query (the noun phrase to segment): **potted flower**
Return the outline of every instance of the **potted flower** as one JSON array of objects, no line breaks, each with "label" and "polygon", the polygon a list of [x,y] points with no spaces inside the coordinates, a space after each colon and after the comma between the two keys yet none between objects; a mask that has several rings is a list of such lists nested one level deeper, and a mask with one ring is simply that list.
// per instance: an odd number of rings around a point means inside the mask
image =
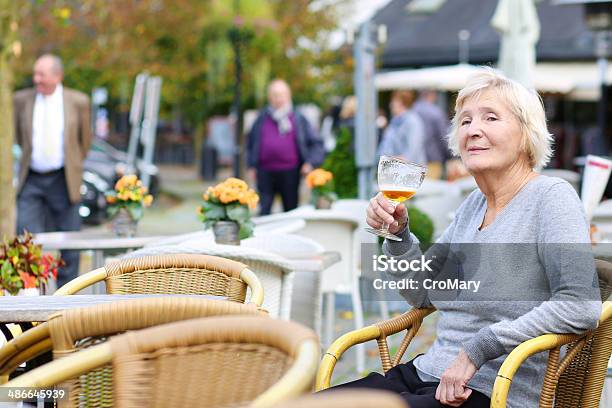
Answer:
[{"label": "potted flower", "polygon": [[50,276],[57,279],[57,269],[64,265],[64,261],[49,254],[43,255],[41,246],[34,243],[32,234],[27,232],[10,240],[5,239],[0,246],[0,295],[8,294],[13,295],[21,294],[24,295],[35,295],[39,294],[40,287],[47,284]]},{"label": "potted flower", "polygon": [[240,240],[252,236],[254,226],[251,220],[250,209],[256,208],[259,198],[256,192],[249,188],[245,181],[235,178],[229,178],[215,186],[209,187],[203,195],[203,205],[198,208],[199,217],[206,229],[213,227],[216,243],[223,244],[240,245]]},{"label": "potted flower", "polygon": [[330,209],[332,202],[336,200],[337,196],[334,191],[333,174],[330,172],[320,168],[317,168],[309,173],[306,177],[306,182],[311,191],[311,200],[316,209]]},{"label": "potted flower", "polygon": [[106,198],[108,205],[107,212],[112,221],[112,228],[116,235],[130,237],[135,235],[138,221],[142,218],[144,211],[144,207],[150,206],[153,200],[152,196],[148,194],[146,189],[136,175],[126,175],[117,181],[115,185],[114,190],[107,193]]}]

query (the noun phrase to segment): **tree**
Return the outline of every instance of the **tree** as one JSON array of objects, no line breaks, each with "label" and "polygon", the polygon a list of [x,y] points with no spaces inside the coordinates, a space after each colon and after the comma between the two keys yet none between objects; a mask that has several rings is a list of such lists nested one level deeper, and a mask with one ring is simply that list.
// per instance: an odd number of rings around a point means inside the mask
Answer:
[{"label": "tree", "polygon": [[12,92],[12,85],[13,77],[10,64],[14,55],[19,53],[20,45],[17,39],[18,24],[17,19],[17,3],[13,0],[0,0],[0,121],[3,125],[0,134],[0,180],[0,235],[11,236],[15,233],[15,190],[13,184],[13,165],[12,148],[14,137],[14,128]]}]

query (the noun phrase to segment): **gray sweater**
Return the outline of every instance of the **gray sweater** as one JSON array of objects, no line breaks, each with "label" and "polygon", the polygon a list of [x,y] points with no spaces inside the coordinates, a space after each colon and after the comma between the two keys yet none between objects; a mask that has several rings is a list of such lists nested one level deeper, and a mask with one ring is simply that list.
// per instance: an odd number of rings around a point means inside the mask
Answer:
[{"label": "gray sweater", "polygon": [[[433,305],[439,312],[436,340],[428,352],[414,360],[422,380],[437,381],[462,348],[479,369],[468,385],[490,397],[497,373],[504,359],[518,344],[545,333],[579,333],[596,327],[601,310],[593,257],[590,247],[588,227],[580,200],[571,186],[561,179],[539,175],[521,189],[488,227],[479,230],[487,208],[486,199],[480,190],[475,190],[459,208],[453,221],[435,245],[424,254],[427,259],[432,259],[432,272],[394,272],[393,280],[413,278],[423,283],[424,279],[443,280],[451,276],[480,282],[479,290],[426,290],[422,285],[416,288],[399,291],[413,307],[422,307]],[[529,358],[516,373],[509,393],[508,404],[510,408],[537,407],[548,353],[539,353]],[[386,255],[405,260],[420,258],[422,254],[415,236],[405,229],[402,242],[386,241],[383,248]],[[450,268],[454,274],[448,275],[448,265],[456,265]],[[451,258],[461,258],[459,262],[450,262]],[[461,264],[459,275],[456,267]]]}]

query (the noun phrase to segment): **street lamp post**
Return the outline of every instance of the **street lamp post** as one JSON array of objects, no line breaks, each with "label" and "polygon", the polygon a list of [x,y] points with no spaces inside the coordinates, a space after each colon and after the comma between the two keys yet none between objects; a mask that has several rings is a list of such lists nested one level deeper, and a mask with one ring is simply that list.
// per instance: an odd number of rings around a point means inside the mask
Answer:
[{"label": "street lamp post", "polygon": [[[357,40],[354,45],[355,68],[354,77],[354,85],[357,102],[357,109],[355,135],[355,158],[358,169],[358,193],[360,199],[369,199],[372,194],[372,183],[373,171],[376,165],[377,137],[376,119],[377,113],[377,94],[374,82],[377,44],[386,42],[386,26],[382,25],[375,28],[369,21],[365,21],[359,29]],[[378,36],[376,40],[371,37],[375,32]]]},{"label": "street lamp post", "polygon": [[228,32],[228,35],[233,48],[234,56],[235,77],[234,84],[234,94],[232,110],[235,115],[235,127],[234,131],[235,149],[233,167],[234,177],[241,178],[243,173],[244,162],[243,158],[245,141],[243,131],[243,120],[241,98],[242,67],[241,50],[243,45],[250,40],[253,34],[248,28],[244,27],[244,22],[240,12],[240,0],[234,0],[234,8],[235,16],[234,23]]},{"label": "street lamp post", "polygon": [[235,120],[234,139],[236,144],[234,153],[233,172],[235,177],[240,178],[241,176],[241,162],[243,145],[242,118],[241,93],[242,69],[241,59],[240,28],[236,27],[232,27],[229,34],[234,53],[235,78],[234,87],[234,94],[232,110],[235,116]]}]

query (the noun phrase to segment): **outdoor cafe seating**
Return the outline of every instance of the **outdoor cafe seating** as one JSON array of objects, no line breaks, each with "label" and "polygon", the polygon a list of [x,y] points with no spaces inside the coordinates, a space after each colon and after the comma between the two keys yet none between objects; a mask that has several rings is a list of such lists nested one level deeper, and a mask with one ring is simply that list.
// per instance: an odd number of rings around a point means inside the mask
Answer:
[{"label": "outdoor cafe seating", "polygon": [[67,295],[74,294],[91,285],[103,281],[106,285],[106,291],[110,294],[153,294],[157,293],[170,294],[202,294],[224,296],[231,300],[244,303],[248,286],[251,290],[251,297],[249,302],[261,306],[263,302],[263,288],[253,272],[245,264],[222,258],[203,255],[175,254],[144,257],[114,262],[78,277],[57,290],[54,295]]},{"label": "outdoor cafe seating", "polygon": [[[527,341],[515,348],[504,361],[498,373],[494,386],[491,399],[491,407],[500,408],[506,407],[506,401],[511,388],[512,378],[522,363],[531,355],[549,350],[549,358],[539,404],[540,408],[598,408],[612,348],[612,301],[608,300],[612,292],[612,262],[596,260],[597,270],[603,306],[598,328],[579,335],[573,334],[546,334]],[[432,308],[424,308],[411,310],[392,319],[344,334],[333,343],[326,352],[317,373],[316,390],[323,390],[329,387],[336,364],[346,350],[353,346],[373,340],[377,341],[382,368],[384,372],[399,364],[411,341],[417,333],[425,317],[436,311]],[[407,331],[399,347],[392,357],[387,338],[403,331]],[[561,349],[567,345],[567,350],[564,355]]]},{"label": "outdoor cafe seating", "polygon": [[11,387],[50,387],[78,377],[81,382],[83,377],[112,365],[112,395],[106,387],[100,391],[112,406],[133,407],[202,406],[202,400],[208,406],[235,406],[268,407],[303,394],[310,388],[319,360],[320,353],[318,340],[313,331],[295,323],[258,316],[240,316],[209,317],[176,322],[134,331],[112,337],[108,341],[71,354],[46,364],[16,378],[4,386]]},{"label": "outdoor cafe seating", "polygon": [[[47,322],[42,323],[7,343],[4,347],[0,348],[0,378],[7,378],[21,364],[29,361],[51,350],[54,358],[59,359],[108,340],[111,336],[131,330],[136,330],[167,323],[203,317],[233,315],[268,315],[252,304],[243,304],[236,302],[184,297],[158,297],[152,298],[133,299],[111,303],[67,310],[55,313]],[[63,385],[68,389],[70,405],[78,407],[78,400],[84,400],[93,405],[100,406],[112,401],[112,386],[113,374],[112,367],[108,366],[91,372],[84,376],[69,381]]]}]

